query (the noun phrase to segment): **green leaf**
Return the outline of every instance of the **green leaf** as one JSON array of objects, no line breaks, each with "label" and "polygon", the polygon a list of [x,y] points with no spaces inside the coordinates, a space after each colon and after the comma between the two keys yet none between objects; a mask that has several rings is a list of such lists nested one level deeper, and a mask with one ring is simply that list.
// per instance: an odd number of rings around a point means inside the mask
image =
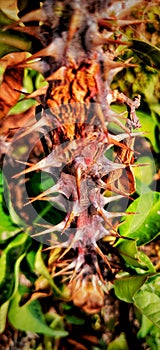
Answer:
[{"label": "green leaf", "polygon": [[149,156],[141,156],[143,157],[139,157],[136,163],[137,165],[140,164],[146,165],[147,166],[143,166],[133,167],[133,171],[136,178],[136,188],[137,186],[137,178],[141,183],[141,190],[140,194],[143,193],[144,193],[143,190],[144,185],[147,186],[151,184],[153,180],[153,177],[156,172],[155,162],[154,159]]},{"label": "green leaf", "polygon": [[155,293],[156,295],[160,297],[160,273],[159,273],[155,275],[154,275],[150,277],[149,276],[148,282],[145,286],[145,290],[147,290],[147,291]]},{"label": "green leaf", "polygon": [[35,102],[33,99],[29,99],[27,100],[23,100],[19,101],[16,105],[11,108],[9,112],[9,115],[23,113],[36,104],[36,100]]},{"label": "green leaf", "polygon": [[157,125],[156,121],[152,118],[152,116],[144,112],[138,111],[136,113],[139,119],[140,119],[141,127],[139,130],[139,131],[146,132],[145,137],[149,139],[153,147],[156,152],[159,152],[159,146],[157,142],[156,137],[155,129]]},{"label": "green leaf", "polygon": [[13,224],[11,221],[9,216],[5,214],[2,208],[2,204],[0,202],[0,215],[1,219],[0,226],[0,243],[2,243],[6,241],[8,239],[14,236],[21,231],[21,229]]},{"label": "green leaf", "polygon": [[107,350],[129,350],[128,347],[126,339],[125,340],[125,336],[122,332],[120,335],[120,336],[115,339],[116,340],[111,341],[107,348]]},{"label": "green leaf", "polygon": [[154,293],[145,290],[141,290],[133,297],[134,303],[139,310],[147,317],[158,327],[160,328],[160,297]]},{"label": "green leaf", "polygon": [[160,331],[158,327],[154,326],[153,328],[152,326],[149,336],[148,335],[146,341],[149,347],[149,349],[155,350],[160,349]]},{"label": "green leaf", "polygon": [[53,280],[53,279],[49,273],[47,268],[44,263],[42,256],[42,248],[40,245],[40,247],[36,254],[35,259],[35,271],[44,277],[45,277],[48,282],[53,289],[56,294],[56,295],[60,295],[61,293],[60,289],[57,287]]},{"label": "green leaf", "polygon": [[15,264],[15,283],[14,287],[13,292],[7,301],[2,304],[0,308],[0,333],[3,332],[5,327],[7,314],[10,300],[12,299],[17,291],[18,287],[19,279],[19,268],[20,264],[23,259],[25,255],[25,252],[24,254],[20,256],[17,260]]},{"label": "green leaf", "polygon": [[148,268],[148,272],[151,273],[155,273],[156,271],[156,270],[150,259],[143,251],[139,251],[138,253],[139,257],[141,263]]},{"label": "green leaf", "polygon": [[124,241],[119,240],[116,246],[117,246],[118,251],[123,258],[125,260],[127,264],[136,267],[141,267],[141,265],[138,256],[138,252],[136,244],[136,241],[130,241],[128,240]]},{"label": "green leaf", "polygon": [[21,229],[13,224],[10,219],[9,215],[8,215],[4,212],[3,207],[2,186],[2,175],[0,172],[0,215],[1,219],[0,224],[0,243],[4,243],[7,239],[14,236],[19,232],[21,231]]},{"label": "green leaf", "polygon": [[119,240],[116,245],[116,249],[117,248],[119,253],[123,258],[127,264],[133,267],[139,268],[144,270],[148,270],[151,272],[155,272],[154,266],[152,264],[150,260],[143,252],[139,252],[137,248],[136,241],[124,240]]},{"label": "green leaf", "polygon": [[13,296],[18,286],[19,267],[20,263],[22,260],[30,245],[31,241],[30,237],[27,235],[22,233],[15,237],[12,241],[2,253],[0,260],[0,303],[1,305]]},{"label": "green leaf", "polygon": [[67,315],[65,318],[67,322],[68,322],[75,325],[83,325],[85,322],[85,320],[80,318],[73,315]]},{"label": "green leaf", "polygon": [[146,337],[150,330],[153,326],[153,322],[150,320],[144,315],[142,315],[141,327],[138,332],[137,336],[139,337],[137,338],[142,338]]},{"label": "green leaf", "polygon": [[160,68],[160,50],[159,48],[144,41],[138,40],[133,39],[132,42],[131,49],[136,52],[141,54],[144,58],[144,62],[145,60],[148,65],[148,60],[149,62],[151,61],[158,67],[156,68]]},{"label": "green leaf", "polygon": [[0,308],[0,333],[4,332],[6,321],[8,310],[10,300],[13,298],[18,289],[19,279],[19,268],[20,264],[23,259],[25,255],[25,253],[19,257],[16,261],[15,266],[14,277],[15,275],[14,287],[13,291],[8,300],[3,303]]},{"label": "green leaf", "polygon": [[0,334],[3,333],[4,329],[5,329],[6,321],[7,314],[9,305],[9,300],[7,300],[2,306],[1,304],[0,311]]},{"label": "green leaf", "polygon": [[115,293],[118,298],[123,301],[131,303],[133,302],[133,298],[135,294],[141,287],[145,282],[147,277],[146,275],[138,275],[134,276],[126,276],[122,278],[117,278],[114,283]]},{"label": "green leaf", "polygon": [[34,250],[30,250],[27,254],[26,257],[27,263],[29,266],[31,271],[34,271],[34,267],[35,259],[36,252]]},{"label": "green leaf", "polygon": [[119,229],[119,233],[127,237],[133,238],[137,240],[137,245],[145,244],[157,237],[160,231],[160,194],[157,192],[153,192],[152,191],[143,194],[138,198],[128,207],[127,211],[132,212],[136,212],[137,214],[126,217]]},{"label": "green leaf", "polygon": [[[10,215],[10,219],[12,220],[13,224],[17,225],[18,226],[23,227],[23,228],[27,226],[24,220],[21,219],[20,216],[17,215],[16,211],[15,211],[12,203],[11,196],[9,189],[9,186],[6,178],[3,173],[3,192],[5,200],[5,203],[8,211]],[[18,230],[21,231],[21,229]]]},{"label": "green leaf", "polygon": [[30,332],[43,334],[54,337],[63,337],[68,335],[67,331],[61,330],[57,330],[59,329],[54,330],[47,326],[39,301],[37,300],[30,301],[21,306],[19,306],[20,300],[21,300],[21,296],[20,292],[17,292],[15,296],[12,300],[9,309],[8,316],[9,320],[13,327],[14,327],[19,330],[26,331],[30,331]]}]

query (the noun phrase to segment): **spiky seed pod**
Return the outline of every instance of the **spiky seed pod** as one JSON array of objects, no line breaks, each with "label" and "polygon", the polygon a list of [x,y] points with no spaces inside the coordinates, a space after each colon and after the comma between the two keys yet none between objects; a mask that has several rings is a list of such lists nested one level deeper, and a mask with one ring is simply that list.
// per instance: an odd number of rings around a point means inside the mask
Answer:
[{"label": "spiky seed pod", "polygon": [[[103,305],[106,289],[108,270],[117,271],[113,262],[108,256],[112,249],[112,245],[108,245],[108,255],[101,248],[99,243],[106,237],[119,237],[112,219],[125,214],[123,213],[109,213],[104,207],[113,200],[130,196],[135,190],[135,182],[132,167],[134,160],[134,144],[135,136],[134,129],[139,128],[140,124],[135,112],[141,102],[139,96],[132,100],[118,91],[111,91],[110,84],[114,75],[120,70],[129,66],[134,66],[128,61],[123,63],[115,59],[114,50],[119,45],[128,45],[122,40],[114,39],[115,24],[109,21],[110,29],[106,30],[106,21],[110,14],[110,8],[105,1],[86,2],[81,0],[60,2],[46,0],[42,9],[44,21],[52,32],[51,39],[47,46],[27,59],[22,66],[38,65],[37,57],[44,63],[44,75],[49,84],[41,98],[41,110],[40,117],[30,128],[22,130],[20,134],[15,137],[14,144],[18,140],[29,135],[31,131],[40,132],[45,155],[40,161],[31,165],[30,156],[27,162],[28,167],[13,177],[27,176],[33,172],[42,170],[51,173],[56,179],[56,184],[40,194],[35,198],[30,199],[30,204],[39,200],[57,201],[66,214],[64,220],[55,226],[51,225],[47,226],[41,235],[56,233],[56,238],[52,239],[51,250],[51,258],[55,248],[60,248],[60,255],[48,266],[54,278],[61,276],[68,281],[72,300],[78,306],[82,307],[86,312],[91,313],[97,312]],[[111,108],[113,101],[127,106],[127,115],[116,114]],[[114,135],[108,128],[109,122],[114,122],[122,131]],[[114,146],[115,157],[112,161],[107,158],[105,152]],[[118,195],[108,198],[103,196],[106,189]],[[34,97],[36,92],[29,96]]]}]

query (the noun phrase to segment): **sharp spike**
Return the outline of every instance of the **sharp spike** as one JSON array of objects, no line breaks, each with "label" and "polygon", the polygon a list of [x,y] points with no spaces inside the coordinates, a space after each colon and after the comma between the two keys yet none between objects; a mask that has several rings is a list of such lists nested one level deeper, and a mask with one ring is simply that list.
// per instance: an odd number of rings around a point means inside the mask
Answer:
[{"label": "sharp spike", "polygon": [[106,216],[106,215],[105,211],[101,208],[97,208],[97,212],[103,219],[112,230],[113,230],[116,236],[117,232],[114,227],[110,222]]},{"label": "sharp spike", "polygon": [[40,200],[45,198],[42,198],[50,194],[57,192],[59,188],[59,184],[57,182],[57,184],[51,187],[34,198],[33,199],[29,199],[31,200],[23,205],[25,206],[28,205],[36,201],[36,200]]},{"label": "sharp spike", "polygon": [[99,276],[103,284],[104,282],[105,284],[105,281],[101,273],[99,265],[97,260],[97,258],[95,262],[94,260],[94,265]]},{"label": "sharp spike", "polygon": [[62,259],[72,248],[74,242],[72,241],[70,245],[69,244],[68,248],[65,249],[65,250],[58,259],[58,261]]},{"label": "sharp spike", "polygon": [[69,227],[75,215],[75,214],[73,211],[67,215],[67,219],[64,227],[61,233],[62,234],[63,234],[65,230]]},{"label": "sharp spike", "polygon": [[63,273],[67,274],[65,273],[71,273],[67,270],[73,269],[75,267],[75,263],[77,262],[74,261],[72,262],[68,265],[67,263],[67,266],[61,270],[55,273],[53,277],[55,278],[56,277],[65,274]]},{"label": "sharp spike", "polygon": [[94,244],[95,249],[97,252],[105,262],[107,264],[111,271],[112,271],[111,265],[110,264],[108,260],[99,247],[95,241]]},{"label": "sharp spike", "polygon": [[78,166],[76,170],[76,175],[75,173],[76,180],[77,192],[78,200],[80,200],[81,191],[80,193],[81,185],[81,178],[82,172],[80,166]]}]

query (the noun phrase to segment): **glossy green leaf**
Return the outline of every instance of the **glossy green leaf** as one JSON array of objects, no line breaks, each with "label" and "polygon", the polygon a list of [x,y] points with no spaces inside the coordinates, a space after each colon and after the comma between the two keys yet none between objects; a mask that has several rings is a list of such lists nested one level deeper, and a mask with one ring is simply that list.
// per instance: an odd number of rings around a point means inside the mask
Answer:
[{"label": "glossy green leaf", "polygon": [[136,52],[141,54],[143,57],[145,62],[148,64],[148,60],[149,62],[151,61],[155,64],[157,68],[160,68],[160,50],[159,48],[144,41],[138,40],[133,39],[132,41],[132,45],[131,46],[132,50]]},{"label": "glossy green leaf", "polygon": [[145,286],[145,289],[146,291],[155,293],[156,295],[160,297],[160,273],[156,273],[155,275],[149,277],[148,282]]},{"label": "glossy green leaf", "polygon": [[30,332],[43,334],[54,337],[62,337],[67,336],[68,333],[66,331],[57,329],[55,330],[47,326],[39,301],[37,300],[30,301],[21,306],[19,304],[21,299],[21,295],[18,291],[15,296],[12,300],[9,309],[8,316],[9,320],[13,327],[19,330],[26,331],[30,331]]},{"label": "glossy green leaf", "polygon": [[139,119],[140,119],[141,127],[139,130],[140,131],[144,131],[142,132],[146,133],[144,136],[149,139],[153,147],[156,152],[159,152],[159,146],[157,142],[156,135],[156,128],[157,124],[155,120],[153,119],[151,115],[148,114],[141,111],[137,111],[136,113]]},{"label": "glossy green leaf", "polygon": [[18,286],[18,274],[20,262],[21,262],[31,243],[31,241],[30,237],[26,234],[22,233],[17,236],[9,243],[7,247],[2,253],[0,260],[0,305],[1,305],[13,296]]},{"label": "glossy green leaf", "polygon": [[138,268],[138,272],[140,268],[142,271],[140,272],[144,273],[144,271],[149,270],[146,272],[155,273],[155,268],[148,256],[143,252],[138,250],[137,247],[136,241],[134,240],[125,240],[120,239],[115,245],[119,253],[128,265],[132,266],[130,267]]},{"label": "glossy green leaf", "polygon": [[123,258],[129,266],[130,265],[136,267],[141,267],[140,261],[138,256],[138,252],[136,244],[136,241],[124,240],[122,241],[119,242],[121,243],[117,244],[118,246],[118,251]]},{"label": "glossy green leaf", "polygon": [[148,271],[146,272],[151,273],[155,273],[156,271],[156,270],[150,259],[143,251],[139,251],[138,253],[139,257],[140,260],[143,265],[147,267]]},{"label": "glossy green leaf", "polygon": [[128,207],[127,211],[132,212],[136,212],[137,214],[126,217],[124,221],[120,227],[119,226],[119,231],[122,235],[133,238],[137,240],[137,245],[145,244],[156,238],[160,231],[160,194],[157,192],[153,192],[151,191],[143,194],[138,198]]},{"label": "glossy green leaf", "polygon": [[151,291],[150,292],[145,290],[141,290],[133,297],[134,303],[139,310],[147,317],[158,327],[160,328],[160,297]]},{"label": "glossy green leaf", "polygon": [[119,241],[116,246],[118,250],[118,251],[123,258],[127,264],[133,267],[139,268],[143,270],[148,270],[154,272],[155,272],[154,266],[152,264],[150,260],[143,252],[139,252],[137,248],[136,241],[125,240],[121,241],[120,239],[120,243]]},{"label": "glossy green leaf", "polygon": [[119,299],[129,303],[133,302],[133,298],[135,294],[142,286],[145,282],[147,277],[146,275],[137,275],[135,276],[126,276],[122,278],[117,278],[114,283],[115,294]]},{"label": "glossy green leaf", "polygon": [[136,189],[137,187],[137,178],[141,183],[141,190],[140,194],[143,193],[144,193],[143,190],[144,185],[147,186],[151,184],[153,180],[153,177],[156,172],[155,162],[154,159],[149,156],[141,156],[143,157],[139,157],[136,163],[137,165],[140,164],[146,165],[147,166],[134,167],[133,170],[134,174],[136,178]]}]

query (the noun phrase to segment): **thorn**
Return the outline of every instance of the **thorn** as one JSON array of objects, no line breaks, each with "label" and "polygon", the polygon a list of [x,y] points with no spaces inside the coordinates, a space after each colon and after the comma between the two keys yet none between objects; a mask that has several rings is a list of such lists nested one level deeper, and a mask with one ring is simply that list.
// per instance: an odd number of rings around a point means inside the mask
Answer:
[{"label": "thorn", "polygon": [[71,243],[68,247],[68,249],[67,247],[63,253],[62,253],[58,259],[58,261],[62,259],[72,248],[74,242],[72,240]]},{"label": "thorn", "polygon": [[75,176],[76,180],[77,190],[78,200],[80,200],[81,192],[80,193],[81,185],[81,178],[82,172],[80,166],[78,166],[76,170],[76,172]]},{"label": "thorn", "polygon": [[105,284],[105,281],[101,273],[99,265],[97,260],[97,258],[95,262],[94,260],[94,265],[99,276],[103,284],[104,282]]},{"label": "thorn", "polygon": [[106,263],[112,272],[112,270],[111,266],[108,260],[101,250],[98,246],[96,242],[94,244],[95,249],[97,252]]},{"label": "thorn", "polygon": [[[67,266],[61,270],[54,274],[54,277],[56,277],[63,274],[67,274],[71,272],[67,271],[69,272],[66,271],[75,267],[75,261],[71,262],[68,266],[68,263]],[[58,259],[59,261],[59,258]]]},{"label": "thorn", "polygon": [[44,197],[52,193],[54,193],[58,191],[58,182],[57,184],[51,187],[34,198],[33,198],[28,202],[24,204],[24,206],[28,205],[36,201],[37,200],[41,200],[42,198],[43,197]]},{"label": "thorn", "polygon": [[109,227],[110,225],[110,227],[114,232],[116,236],[117,232],[114,227],[107,218],[105,213],[103,209],[99,208],[97,208],[97,211],[98,213],[103,219],[107,224]]},{"label": "thorn", "polygon": [[69,227],[72,221],[75,216],[75,214],[73,211],[71,212],[67,215],[67,217],[63,230],[62,228],[61,236],[63,234],[65,230]]}]

